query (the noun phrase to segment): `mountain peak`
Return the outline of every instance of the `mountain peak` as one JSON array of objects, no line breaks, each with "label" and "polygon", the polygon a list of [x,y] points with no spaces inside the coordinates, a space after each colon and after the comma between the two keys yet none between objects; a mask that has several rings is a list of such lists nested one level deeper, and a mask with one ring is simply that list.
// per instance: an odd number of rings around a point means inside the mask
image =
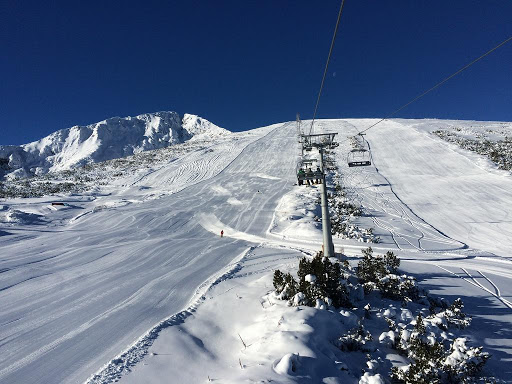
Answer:
[{"label": "mountain peak", "polygon": [[227,134],[230,132],[215,125],[207,120],[195,115],[185,114],[182,119],[177,112],[167,111],[143,114],[133,117],[112,117],[99,122],[84,126],[75,126],[57,131],[37,141],[18,146],[0,146],[0,159],[5,166],[0,171],[10,177],[23,177],[68,169],[93,162],[97,162],[124,157],[144,151],[162,148],[172,145],[182,143],[191,139],[212,138]]}]

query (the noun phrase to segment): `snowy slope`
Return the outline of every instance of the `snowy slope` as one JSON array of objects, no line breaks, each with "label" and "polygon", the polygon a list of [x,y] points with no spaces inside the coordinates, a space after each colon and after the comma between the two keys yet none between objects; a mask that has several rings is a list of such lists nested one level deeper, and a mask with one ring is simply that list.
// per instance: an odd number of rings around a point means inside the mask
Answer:
[{"label": "snowy slope", "polygon": [[230,132],[198,116],[185,114],[182,120],[176,112],[158,112],[123,118],[115,117],[97,123],[85,126],[75,126],[71,128],[60,130],[38,141],[19,146],[0,146],[0,158],[5,159],[10,169],[6,172],[12,176],[24,176],[68,169],[92,162],[98,162],[123,157],[144,151],[166,147],[171,145],[185,142],[193,137],[208,138],[224,135]]},{"label": "snowy slope", "polygon": [[[152,200],[139,199],[146,189],[132,188],[120,196],[82,196],[64,198],[67,205],[54,211],[49,201],[62,200],[54,198],[42,199],[31,203],[8,202],[21,210],[21,205],[28,205],[51,222],[43,232],[38,225],[9,226],[5,231],[10,234],[1,237],[1,300],[4,304],[0,316],[2,339],[10,340],[9,353],[0,355],[0,382],[81,382],[160,320],[185,308],[199,286],[245,250],[245,241],[228,240],[219,243],[218,234],[210,234],[199,225],[197,215],[211,213],[243,230],[254,228],[263,232],[282,191],[294,178],[287,170],[293,167],[293,157],[279,165],[279,147],[289,132],[273,126],[247,135],[245,139],[236,138],[220,152],[223,160],[210,164],[219,173],[217,177],[195,181],[194,185],[172,195]],[[188,179],[197,172],[192,162],[181,178]],[[262,178],[266,171],[274,175],[273,179]],[[254,194],[258,187],[267,193]]]},{"label": "snowy slope", "polygon": [[[430,134],[434,130],[448,126],[476,125],[486,129],[492,127],[494,123],[484,123],[428,120],[424,121],[397,120],[383,123],[377,129],[368,131],[368,140],[376,145],[372,146],[375,165],[387,179],[398,196],[420,217],[447,235],[472,247],[495,253],[501,256],[510,257],[512,232],[512,174],[507,171],[499,171],[484,157],[471,152],[458,149]],[[354,125],[359,128],[364,128],[365,124],[355,121]]]},{"label": "snowy slope", "polygon": [[[261,366],[248,367],[239,375],[237,357],[240,342],[233,330],[244,330],[260,302],[244,313],[243,296],[256,298],[269,292],[268,275],[275,267],[291,268],[303,251],[314,252],[320,248],[321,234],[314,208],[307,200],[318,195],[315,187],[295,187],[295,163],[298,152],[295,123],[283,123],[219,139],[209,134],[211,142],[136,175],[125,175],[113,184],[82,195],[0,201],[0,338],[2,342],[0,357],[0,383],[82,382],[98,371],[95,382],[109,382],[136,365],[134,374],[125,377],[128,382],[142,382],[151,377],[158,383],[175,376],[179,382],[206,381],[205,366],[226,382],[272,378],[279,382],[296,382],[301,380],[272,370],[272,362],[283,357],[284,349],[262,350]],[[448,149],[442,140],[428,134],[424,127],[434,130],[441,121],[393,121],[368,133],[376,167],[349,170],[343,163],[350,146],[344,141],[337,150],[346,186],[369,210],[369,215],[360,218],[362,225],[373,226],[383,242],[374,246],[377,251],[394,250],[402,257],[404,269],[415,274],[439,294],[462,296],[477,317],[479,331],[474,337],[496,356],[488,365],[505,379],[512,371],[496,368],[512,358],[512,321],[510,309],[503,299],[512,296],[510,263],[507,246],[512,240],[506,223],[494,223],[512,212],[512,180],[507,172],[480,166],[480,156]],[[356,120],[320,120],[318,128],[338,132],[341,141],[372,121]],[[352,240],[335,239],[336,246],[355,258],[366,245]],[[238,283],[245,285],[237,292],[242,298],[230,294],[229,313],[225,311],[222,298]],[[201,308],[205,298],[217,296],[221,299]],[[483,208],[470,204],[476,191]],[[469,219],[482,217],[477,232]],[[157,339],[156,350],[149,349],[158,334],[172,339]],[[199,135],[204,134],[205,123],[194,124]],[[162,352],[162,345],[168,345],[170,356]],[[52,206],[51,202],[64,202],[65,206]],[[304,338],[305,347],[314,339]],[[246,290],[253,284],[259,291]],[[162,355],[146,355],[148,350]]]},{"label": "snowy slope", "polygon": [[[267,381],[283,383],[317,382],[344,383],[359,383],[359,376],[348,375],[344,367],[366,366],[364,354],[351,360],[340,360],[329,341],[341,334],[345,326],[326,314],[317,314],[309,309],[285,308],[267,298],[272,286],[272,273],[275,268],[287,270],[296,268],[297,258],[303,255],[296,247],[310,252],[319,248],[321,234],[314,216],[318,213],[311,201],[319,196],[316,187],[295,187],[283,196],[278,204],[267,236],[259,238],[229,229],[226,235],[232,238],[244,238],[255,245],[237,264],[203,295],[203,301],[190,312],[182,313],[181,321],[172,323],[160,330],[160,335],[151,347],[137,345],[118,361],[114,361],[93,382],[116,378],[125,367],[131,367],[132,373],[122,377],[123,383],[165,383],[172,377],[178,382],[218,381],[228,383]],[[481,345],[493,355],[483,373],[509,383],[512,372],[512,321],[510,257],[497,257],[484,250],[475,249],[477,244],[488,246],[492,249],[510,247],[511,236],[498,230],[492,222],[487,223],[486,231],[479,234],[480,243],[473,241],[468,245],[442,232],[464,237],[469,224],[450,216],[450,207],[457,207],[460,199],[472,197],[456,193],[428,204],[429,223],[421,218],[416,205],[410,203],[416,196],[435,189],[440,178],[448,178],[460,189],[454,173],[464,172],[471,176],[471,188],[482,191],[487,184],[480,171],[485,159],[465,151],[456,151],[459,156],[449,157],[443,164],[443,143],[425,133],[449,123],[441,121],[393,121],[381,132],[373,132],[369,137],[377,167],[349,169],[343,162],[350,147],[345,140],[346,136],[372,124],[371,120],[319,121],[319,126],[329,131],[338,131],[342,143],[337,150],[344,177],[343,183],[355,201],[360,201],[368,210],[370,217],[359,218],[362,224],[373,225],[383,242],[371,246],[378,251],[394,250],[402,259],[402,270],[415,275],[423,286],[432,292],[451,299],[462,297],[468,314],[473,315],[473,326],[465,332],[474,343]],[[504,215],[510,214],[510,202],[507,192],[512,186],[509,174],[488,166],[489,175],[500,175],[501,190],[491,189],[482,199],[489,212],[484,217],[491,217],[493,210],[502,210]],[[351,241],[335,239],[336,248],[342,247],[356,261],[363,246]],[[213,232],[226,226],[218,220],[214,225],[204,225]],[[133,367],[145,350],[147,354],[141,363]],[[407,132],[409,141],[406,145],[401,140]],[[293,371],[291,359],[293,355],[297,360]],[[399,152],[391,143],[401,143]],[[431,176],[433,167],[437,167],[436,177]],[[384,375],[390,367],[380,367]],[[459,126],[476,123],[457,122]],[[484,129],[489,123],[477,123]],[[419,130],[412,128],[419,125],[423,128]],[[429,146],[431,140],[438,145]],[[400,360],[398,354],[391,359]],[[408,166],[408,174],[402,170]],[[455,223],[457,231],[451,229]]]}]

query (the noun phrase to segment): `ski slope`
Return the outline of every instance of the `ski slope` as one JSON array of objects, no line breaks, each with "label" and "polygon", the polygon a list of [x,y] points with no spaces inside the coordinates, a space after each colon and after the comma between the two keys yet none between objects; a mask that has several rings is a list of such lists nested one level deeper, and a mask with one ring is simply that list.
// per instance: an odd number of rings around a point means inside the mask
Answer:
[{"label": "ski slope", "polygon": [[[309,308],[281,310],[267,296],[272,283],[272,270],[292,268],[303,254],[295,248],[311,252],[319,248],[321,233],[314,217],[319,212],[313,203],[318,197],[317,187],[296,187],[282,197],[265,239],[238,232],[228,235],[258,244],[237,262],[235,270],[206,292],[198,307],[183,321],[164,328],[150,347],[143,347],[145,358],[137,365],[112,362],[103,379],[121,378],[121,383],[129,384],[142,382],[165,383],[172,377],[177,382],[200,382],[210,380],[231,383],[260,380],[284,383],[307,382],[358,383],[357,379],[338,369],[355,362],[342,360],[333,365],[332,345],[321,340],[326,326],[333,330],[331,338],[339,334],[339,325],[310,317]],[[352,198],[368,208],[369,216],[358,219],[362,225],[373,225],[383,242],[371,245],[378,253],[391,249],[401,257],[401,270],[416,276],[422,287],[449,299],[462,297],[466,312],[473,317],[473,325],[465,332],[470,340],[492,354],[483,373],[509,383],[512,372],[510,361],[512,354],[511,260],[474,247],[455,238],[465,232],[448,234],[451,222],[445,222],[445,212],[459,195],[430,206],[430,210],[440,205],[437,217],[431,211],[435,226],[422,219],[409,202],[414,196],[396,193],[399,186],[414,191],[438,180],[430,180],[430,156],[423,159],[414,157],[415,147],[406,147],[399,153],[408,158],[422,184],[409,183],[404,176],[397,184],[390,182],[393,169],[403,167],[402,157],[374,150],[374,167],[350,169],[342,163],[343,181]],[[350,148],[343,136],[369,126],[374,121],[319,121],[320,128],[339,132],[341,144],[337,151],[341,163]],[[447,122],[424,121],[420,130],[412,128],[418,121],[395,122],[409,127],[410,135],[418,140],[433,141],[425,132]],[[473,167],[480,169],[483,158],[461,151],[458,156],[450,159],[453,167],[467,167],[464,171],[471,172],[467,157],[474,157]],[[352,241],[335,239],[336,248],[342,247],[355,263],[365,245]],[[279,368],[290,352],[303,357],[298,372]],[[373,149],[379,145],[379,139],[391,142],[398,141],[401,130],[387,130],[383,136],[369,139]],[[439,169],[440,175],[450,179],[453,168]],[[510,180],[506,173],[488,167],[489,172]],[[479,237],[495,249],[494,238]],[[128,360],[135,354],[135,348],[121,357]],[[491,199],[485,202],[491,210],[496,201]],[[126,368],[134,369],[132,373],[122,376]],[[222,224],[217,221],[214,227],[221,228]],[[388,169],[380,165],[387,162]],[[92,382],[102,382],[101,377]]]},{"label": "ski slope", "polygon": [[[376,144],[372,146],[376,166],[389,181],[397,195],[420,217],[449,236],[474,248],[485,250],[501,256],[510,257],[511,245],[506,239],[512,238],[512,173],[504,171],[498,171],[480,156],[460,150],[436,137],[429,134],[433,130],[458,123],[442,121],[418,121],[398,120],[383,123],[368,133],[368,140]],[[368,126],[361,122],[355,122],[355,126],[361,129]]]},{"label": "ski slope", "polygon": [[[192,312],[209,284],[223,280],[232,269],[234,260],[241,260],[240,268],[256,260],[244,256],[253,247],[283,250],[281,257],[277,251],[271,265],[300,255],[299,249],[318,250],[321,244],[321,232],[313,214],[301,218],[302,213],[316,209],[303,202],[295,182],[295,165],[298,152],[295,123],[284,123],[258,129],[200,150],[94,193],[65,197],[66,206],[57,208],[50,202],[64,200],[56,197],[2,201],[3,211],[11,209],[38,214],[41,220],[22,220],[0,227],[0,325],[0,352],[0,377],[0,383],[83,382],[109,362],[106,371],[95,378],[96,382],[112,381],[125,362],[115,358],[132,346],[133,365],[142,358],[148,348],[136,340],[167,318],[166,327],[186,321],[187,316],[172,316]],[[481,342],[497,351],[498,362],[512,358],[512,346],[505,336],[511,333],[510,243],[512,235],[509,218],[512,210],[512,179],[508,173],[482,166],[479,156],[452,149],[445,143],[427,133],[443,122],[434,120],[385,122],[367,133],[373,155],[374,166],[363,169],[348,169],[343,162],[349,147],[346,137],[369,125],[371,120],[322,120],[316,129],[338,132],[341,144],[336,151],[345,176],[344,182],[354,198],[369,208],[371,214],[360,219],[362,224],[374,227],[383,242],[373,247],[378,250],[394,249],[404,261],[403,268],[442,290],[448,286],[453,287],[449,294],[462,295],[468,292],[479,296],[489,309],[478,313],[482,328]],[[335,239],[335,246],[354,256],[366,245],[350,240]],[[497,338],[485,332],[486,323],[489,330],[504,329],[505,337]],[[223,239],[218,235],[221,229],[226,233]]]},{"label": "ski slope", "polygon": [[[138,203],[99,209],[72,221],[70,225],[51,227],[32,226],[8,228],[11,235],[1,237],[2,285],[1,339],[10,353],[2,353],[0,359],[0,381],[29,383],[52,382],[81,382],[162,319],[183,309],[201,284],[224,267],[245,250],[246,242],[224,238],[203,229],[197,219],[201,213],[212,213],[227,224],[245,231],[264,233],[279,198],[293,183],[294,158],[291,151],[282,161],[280,147],[294,129],[290,123],[262,131],[259,139],[248,145],[241,139],[241,153],[230,162],[231,146],[224,151],[225,161],[209,164],[216,167],[217,176],[193,184],[174,195]],[[182,169],[176,173],[188,181],[199,171],[191,162],[187,176]],[[80,202],[71,198],[68,203],[79,206]],[[70,208],[77,214],[82,210]]]}]

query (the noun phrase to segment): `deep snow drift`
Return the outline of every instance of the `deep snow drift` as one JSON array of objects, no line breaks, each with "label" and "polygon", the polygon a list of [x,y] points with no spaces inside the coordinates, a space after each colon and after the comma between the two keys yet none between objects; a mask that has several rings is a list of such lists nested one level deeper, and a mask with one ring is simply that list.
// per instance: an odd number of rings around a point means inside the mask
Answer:
[{"label": "deep snow drift", "polygon": [[216,126],[210,122],[197,116],[186,114],[182,118],[175,112],[165,112],[165,111],[124,118],[114,117],[97,123],[84,126],[77,126],[57,131],[42,139],[31,143],[19,146],[0,146],[0,171],[11,177],[23,177],[33,175],[40,175],[50,171],[59,171],[93,162],[98,162],[123,157],[144,151],[166,147],[175,144],[182,143],[193,138],[215,137],[227,134],[229,131]]},{"label": "deep snow drift", "polygon": [[[316,187],[296,187],[295,166],[298,153],[295,123],[283,123],[217,139],[209,139],[174,158],[141,168],[140,172],[111,175],[112,183],[82,194],[28,199],[7,199],[0,202],[0,276],[1,326],[0,383],[81,382],[93,376],[93,382],[109,382],[134,369],[122,379],[128,382],[168,382],[171,376],[178,382],[205,382],[209,377],[224,382],[271,379],[277,382],[307,382],[288,370],[298,353],[314,366],[322,366],[332,378],[341,368],[324,355],[311,329],[324,324],[309,309],[296,316],[263,299],[272,289],[269,278],[274,268],[292,270],[303,252],[312,253],[321,248],[321,233],[315,203]],[[367,132],[375,165],[364,169],[349,169],[343,161],[350,147],[348,137],[374,120],[322,120],[316,129],[338,132],[341,145],[336,150],[344,185],[354,199],[366,207],[365,214],[353,222],[362,227],[372,227],[382,242],[373,246],[376,251],[394,250],[401,258],[403,270],[413,274],[432,291],[452,299],[461,295],[475,323],[467,334],[493,355],[486,368],[493,374],[508,381],[512,356],[512,312],[507,300],[512,295],[509,250],[512,237],[506,217],[512,213],[512,180],[509,172],[498,170],[479,155],[457,149],[429,132],[456,123],[434,120],[392,120]],[[356,261],[365,245],[350,239],[335,239],[335,245]],[[489,123],[455,122],[484,128]],[[237,333],[247,345],[246,351]]]}]

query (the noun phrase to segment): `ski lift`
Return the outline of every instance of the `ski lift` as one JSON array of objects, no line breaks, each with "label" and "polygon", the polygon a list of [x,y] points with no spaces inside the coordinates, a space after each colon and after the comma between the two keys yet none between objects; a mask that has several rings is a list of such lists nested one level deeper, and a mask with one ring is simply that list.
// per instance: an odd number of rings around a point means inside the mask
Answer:
[{"label": "ski lift", "polygon": [[298,185],[303,185],[305,181],[308,184],[321,184],[323,179],[323,173],[317,165],[316,170],[313,166],[313,162],[316,160],[303,160],[298,163],[297,168],[297,173]]},{"label": "ski lift", "polygon": [[354,149],[349,152],[347,160],[348,164],[349,167],[364,166],[370,166],[371,164],[370,152],[368,150],[361,148],[357,148],[359,149]]},{"label": "ski lift", "polygon": [[347,159],[348,165],[349,167],[364,166],[371,166],[371,153],[369,149],[369,143],[365,140],[363,132],[359,134],[353,137],[353,144],[356,148],[352,149],[349,153]]}]

